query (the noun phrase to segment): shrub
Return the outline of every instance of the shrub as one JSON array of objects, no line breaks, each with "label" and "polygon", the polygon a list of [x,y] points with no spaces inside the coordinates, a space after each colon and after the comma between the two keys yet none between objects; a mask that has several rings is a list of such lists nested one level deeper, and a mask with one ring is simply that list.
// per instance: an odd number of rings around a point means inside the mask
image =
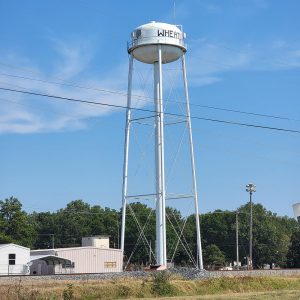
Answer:
[{"label": "shrub", "polygon": [[118,289],[118,296],[124,297],[128,297],[130,294],[130,289],[129,287],[124,285],[120,285]]},{"label": "shrub", "polygon": [[72,300],[74,299],[74,295],[73,286],[72,284],[68,284],[66,289],[64,289],[63,294],[63,299],[66,300]]},{"label": "shrub", "polygon": [[171,274],[166,271],[158,271],[153,274],[153,279],[151,288],[152,294],[162,296],[173,295],[174,293],[174,288],[170,282]]}]

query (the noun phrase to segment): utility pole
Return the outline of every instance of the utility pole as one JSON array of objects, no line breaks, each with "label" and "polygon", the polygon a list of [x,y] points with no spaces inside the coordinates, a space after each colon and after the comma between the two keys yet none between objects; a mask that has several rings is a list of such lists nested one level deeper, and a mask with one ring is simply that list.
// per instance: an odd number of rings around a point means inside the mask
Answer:
[{"label": "utility pole", "polygon": [[151,254],[152,249],[151,238],[149,241],[149,265],[153,264],[152,263]]},{"label": "utility pole", "polygon": [[119,216],[117,219],[117,239],[118,243],[117,244],[117,248],[120,249],[120,235],[119,220]]},{"label": "utility pole", "polygon": [[253,238],[253,209],[252,196],[253,192],[256,192],[256,187],[254,184],[250,183],[246,185],[246,191],[249,192],[249,197],[250,197],[249,201],[250,205],[250,220],[249,239],[249,269],[253,269],[253,261],[252,252],[253,244],[252,246]]},{"label": "utility pole", "polygon": [[53,250],[55,246],[54,243],[54,236],[56,235],[52,234],[51,233],[52,239],[52,248]]},{"label": "utility pole", "polygon": [[237,270],[239,270],[239,231],[238,216],[238,209],[236,212],[236,256]]}]

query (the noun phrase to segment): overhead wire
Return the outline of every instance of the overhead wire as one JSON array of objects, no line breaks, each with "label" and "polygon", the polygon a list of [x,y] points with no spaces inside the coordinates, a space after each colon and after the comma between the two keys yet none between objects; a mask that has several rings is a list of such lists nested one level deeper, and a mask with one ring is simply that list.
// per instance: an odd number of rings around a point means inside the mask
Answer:
[{"label": "overhead wire", "polygon": [[[79,88],[81,89],[92,90],[104,93],[115,94],[120,95],[125,97],[127,96],[127,92],[109,89],[100,88],[79,84],[75,82],[70,82],[60,79],[55,79],[59,81],[53,81],[44,79],[36,78],[20,75],[11,74],[0,72],[0,75],[3,76],[22,79],[24,80],[28,80],[41,82],[51,84],[61,85],[66,86]],[[191,106],[199,107],[214,110],[242,114],[270,118],[291,121],[300,122],[300,119],[292,118],[288,117],[269,114],[258,113],[245,111],[241,110],[227,108],[208,105],[204,105],[191,102],[190,103]],[[155,99],[151,96],[132,94],[132,98],[138,99],[144,102],[151,103]],[[163,102],[170,102],[175,104],[178,103],[185,104],[185,101],[173,100],[167,100],[167,99]]]},{"label": "overhead wire", "polygon": [[[247,112],[242,111],[216,107],[196,104],[191,103],[190,105],[192,105],[210,109],[225,111],[243,114],[272,118],[287,120],[296,121],[300,121],[300,120],[289,118],[277,116]],[[222,120],[213,119],[197,117],[196,116],[192,116],[193,119],[199,119],[209,121],[219,122],[229,124],[244,126],[248,126],[252,127],[268,129],[286,131],[297,133],[300,133],[300,132],[296,130],[292,130],[281,128],[270,127],[266,126],[262,126],[251,124],[247,124],[241,123]],[[78,99],[69,98],[63,97],[36,93],[30,92],[25,93],[30,94],[38,96],[48,97],[77,102],[80,100]],[[75,87],[91,89],[109,93],[119,94],[124,96],[128,94],[126,93],[101,89],[97,89],[73,85],[69,85]],[[110,105],[103,103],[98,103],[100,102],[93,103],[89,101],[81,100],[79,101],[90,104],[106,105],[120,108],[129,109],[125,106],[114,105]],[[166,115],[179,116],[185,116],[183,115],[165,113]],[[136,110],[145,111],[144,109],[130,108]],[[39,80],[37,81],[45,82],[49,83],[48,81]],[[14,92],[20,92],[22,91],[11,90]],[[50,82],[50,83],[55,84],[61,84],[59,83]],[[32,80],[38,80],[36,79],[29,79]],[[139,95],[135,97],[140,97]],[[149,98],[151,97],[146,97]],[[146,110],[149,111],[151,110]]]},{"label": "overhead wire", "polygon": [[[60,100],[73,102],[89,104],[98,105],[115,108],[126,109],[130,109],[144,112],[157,113],[153,110],[142,108],[132,108],[127,106],[108,103],[92,101],[61,96],[42,93],[30,91],[19,90],[2,87],[0,87],[0,90],[30,95],[39,96]],[[210,118],[195,116],[191,116],[191,119],[206,121],[225,124],[256,128],[278,131],[294,133],[300,134],[300,130],[296,130],[278,127],[267,126],[249,123],[245,123],[233,121],[224,120],[220,119]],[[187,117],[187,115],[172,113],[168,112],[164,112],[165,115],[177,117]]]}]

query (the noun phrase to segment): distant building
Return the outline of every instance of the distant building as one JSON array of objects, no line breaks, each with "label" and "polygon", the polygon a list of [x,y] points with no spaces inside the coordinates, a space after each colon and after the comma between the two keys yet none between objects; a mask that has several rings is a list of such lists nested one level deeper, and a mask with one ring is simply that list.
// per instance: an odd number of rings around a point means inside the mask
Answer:
[{"label": "distant building", "polygon": [[[60,273],[63,273],[62,269],[67,265],[71,264],[70,260],[60,257],[54,254],[46,254],[35,256],[31,256],[29,248],[14,244],[10,243],[11,244],[4,244],[0,245],[0,275],[25,275],[42,273],[47,274],[54,274],[53,271],[55,269],[60,270]],[[36,265],[37,262],[37,270],[32,270],[32,266]]]},{"label": "distant building", "polygon": [[297,220],[300,225],[300,203],[296,203],[294,204],[293,205],[293,210],[295,219]]},{"label": "distant building", "polygon": [[57,253],[53,252],[54,253],[43,253],[39,255],[32,255],[30,252],[30,275],[45,275],[62,274],[66,273],[66,271],[71,264],[71,261],[62,257],[58,257]]},{"label": "distant building", "polygon": [[0,275],[49,275],[58,274],[81,273],[95,273],[118,272],[122,272],[123,260],[122,250],[118,249],[113,249],[109,248],[109,236],[97,236],[95,237],[86,237],[82,238],[82,247],[63,248],[51,249],[44,249],[34,250],[14,244],[4,244],[0,245]]},{"label": "distant building", "polygon": [[[86,237],[82,238],[82,247],[62,248],[50,249],[32,250],[30,253],[33,263],[30,269],[31,274],[43,275],[77,273],[94,273],[117,272],[122,272],[123,258],[121,249],[115,249],[109,248],[109,237],[105,236],[97,236],[95,237]],[[50,266],[46,262],[39,259],[33,260],[36,257],[44,257],[46,256],[55,256],[67,260],[63,263]]]}]

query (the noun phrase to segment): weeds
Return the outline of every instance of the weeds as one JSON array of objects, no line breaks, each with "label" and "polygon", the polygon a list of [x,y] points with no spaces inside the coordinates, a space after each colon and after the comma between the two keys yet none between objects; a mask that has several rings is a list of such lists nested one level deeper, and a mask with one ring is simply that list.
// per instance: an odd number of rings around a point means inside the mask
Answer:
[{"label": "weeds", "polygon": [[[51,282],[45,281],[37,281],[27,282],[18,278],[10,282],[0,282],[0,299],[7,300],[72,300],[79,299],[90,300],[103,299],[101,300],[132,298],[140,298],[184,296],[222,295],[238,294],[244,299],[248,299],[245,293],[258,292],[273,292],[279,295],[290,291],[294,298],[285,298],[288,299],[300,299],[300,282],[299,278],[281,277],[245,277],[217,278],[201,280],[187,280],[171,277],[170,273],[166,271],[152,273],[151,278],[143,279],[115,279],[112,281],[104,281],[92,280],[88,283],[83,284],[78,281],[55,281]],[[230,299],[229,295],[226,299]]]},{"label": "weeds", "polygon": [[171,275],[169,272],[165,271],[158,271],[160,272],[155,272],[153,275],[153,279],[152,283],[151,292],[154,294],[152,295],[165,296],[170,296],[174,294],[174,288],[172,284],[171,283]]},{"label": "weeds", "polygon": [[118,289],[118,296],[123,297],[128,297],[130,294],[130,288],[128,286],[124,285],[120,285]]},{"label": "weeds", "polygon": [[63,294],[63,299],[66,300],[72,300],[74,299],[74,295],[73,286],[72,284],[68,284],[66,289],[64,289]]}]

